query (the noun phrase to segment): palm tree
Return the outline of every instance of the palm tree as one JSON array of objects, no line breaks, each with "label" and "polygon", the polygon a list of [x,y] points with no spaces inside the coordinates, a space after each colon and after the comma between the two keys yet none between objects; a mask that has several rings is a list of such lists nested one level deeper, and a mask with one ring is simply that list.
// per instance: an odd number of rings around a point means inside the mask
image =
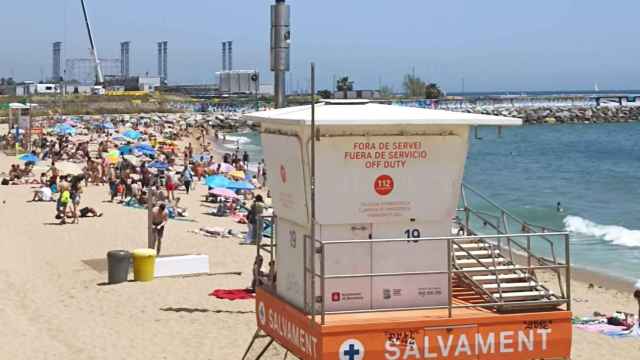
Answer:
[{"label": "palm tree", "polygon": [[336,87],[337,91],[342,91],[344,99],[347,99],[348,95],[348,91],[352,91],[353,89],[353,81],[349,81],[349,78],[350,77],[346,76],[341,78],[337,81]]}]

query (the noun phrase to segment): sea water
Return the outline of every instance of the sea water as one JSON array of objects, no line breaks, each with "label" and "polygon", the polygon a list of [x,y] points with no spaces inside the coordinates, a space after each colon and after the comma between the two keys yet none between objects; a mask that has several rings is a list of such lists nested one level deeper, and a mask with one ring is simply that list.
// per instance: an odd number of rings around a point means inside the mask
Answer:
[{"label": "sea water", "polygon": [[[573,264],[616,276],[632,279],[640,278],[640,123],[621,124],[539,125],[503,129],[501,138],[493,127],[479,130],[479,139],[472,136],[464,181],[515,215],[529,222],[571,232],[571,252]],[[253,162],[263,159],[259,135],[253,132],[228,134],[226,147],[231,151],[238,145],[242,151],[247,150]],[[562,212],[557,212],[556,203],[561,202]]]}]

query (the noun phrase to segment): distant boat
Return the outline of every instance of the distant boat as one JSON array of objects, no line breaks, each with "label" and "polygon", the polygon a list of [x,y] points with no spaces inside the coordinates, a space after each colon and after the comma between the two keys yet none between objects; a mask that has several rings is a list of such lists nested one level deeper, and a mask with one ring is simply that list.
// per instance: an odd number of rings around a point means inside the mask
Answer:
[{"label": "distant boat", "polygon": [[595,92],[599,92],[600,90],[599,91],[598,83],[595,83],[594,86],[594,90]]}]

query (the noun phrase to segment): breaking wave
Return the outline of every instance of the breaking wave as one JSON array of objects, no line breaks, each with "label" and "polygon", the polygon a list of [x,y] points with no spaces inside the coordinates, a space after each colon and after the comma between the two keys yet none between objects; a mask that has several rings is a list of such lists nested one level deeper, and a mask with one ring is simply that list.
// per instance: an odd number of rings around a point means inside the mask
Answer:
[{"label": "breaking wave", "polygon": [[621,226],[609,225],[601,225],[577,216],[567,216],[563,221],[566,230],[573,233],[586,236],[590,238],[598,238],[616,245],[628,247],[640,247],[640,230],[631,230]]}]

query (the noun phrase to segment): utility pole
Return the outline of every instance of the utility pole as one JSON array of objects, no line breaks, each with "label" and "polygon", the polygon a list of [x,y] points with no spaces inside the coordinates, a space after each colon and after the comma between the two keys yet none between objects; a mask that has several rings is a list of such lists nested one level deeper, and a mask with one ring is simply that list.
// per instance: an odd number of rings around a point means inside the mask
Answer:
[{"label": "utility pole", "polygon": [[276,0],[274,5],[271,6],[271,69],[274,73],[274,100],[276,109],[286,107],[286,72],[290,70],[290,58],[289,53],[291,33],[290,32],[290,7],[285,4],[285,0]]}]

